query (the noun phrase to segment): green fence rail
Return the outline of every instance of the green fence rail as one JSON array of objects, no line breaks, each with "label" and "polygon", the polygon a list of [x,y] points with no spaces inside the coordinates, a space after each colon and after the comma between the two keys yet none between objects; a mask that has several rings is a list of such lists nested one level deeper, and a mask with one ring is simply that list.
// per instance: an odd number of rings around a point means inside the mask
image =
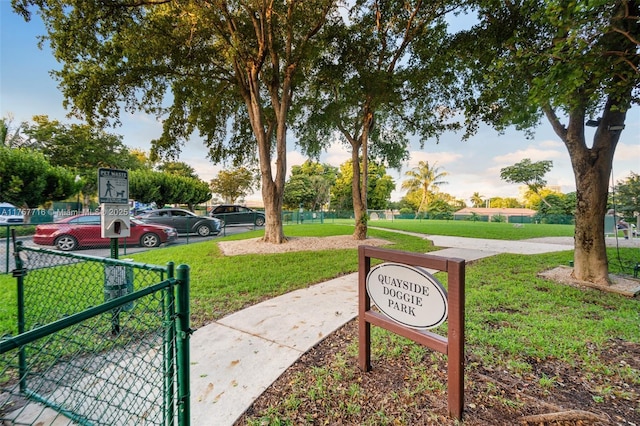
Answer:
[{"label": "green fence rail", "polygon": [[16,300],[13,313],[14,321],[0,331],[0,384],[0,424],[41,425],[64,424],[97,425],[189,425],[189,268],[185,264],[176,267],[171,263],[164,267],[28,247],[16,242],[14,252],[15,260]]}]

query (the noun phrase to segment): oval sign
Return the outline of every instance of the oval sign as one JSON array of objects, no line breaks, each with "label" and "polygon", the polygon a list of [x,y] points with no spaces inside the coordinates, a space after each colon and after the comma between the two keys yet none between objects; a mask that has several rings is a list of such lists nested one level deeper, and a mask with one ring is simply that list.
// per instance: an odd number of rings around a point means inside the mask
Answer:
[{"label": "oval sign", "polygon": [[401,324],[415,329],[429,329],[437,327],[447,319],[448,311],[447,295],[446,291],[440,282],[424,269],[396,263],[382,263],[372,268],[366,277],[366,290],[374,304],[386,315]]}]

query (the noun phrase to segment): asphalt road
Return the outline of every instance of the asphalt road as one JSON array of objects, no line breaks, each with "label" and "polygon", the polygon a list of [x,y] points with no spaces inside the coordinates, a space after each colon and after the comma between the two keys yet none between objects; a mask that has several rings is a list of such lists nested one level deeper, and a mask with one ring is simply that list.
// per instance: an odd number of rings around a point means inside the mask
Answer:
[{"label": "asphalt road", "polygon": [[[249,231],[254,229],[253,226],[227,226],[218,236],[201,237],[195,234],[185,235],[180,235],[177,240],[168,244],[163,244],[159,247],[166,247],[190,244],[212,240],[227,235],[232,235]],[[3,240],[0,249],[0,273],[5,273],[10,272],[14,267],[13,250],[11,242],[9,245],[8,253],[6,244]],[[110,257],[110,246],[97,248],[83,248],[73,251],[73,253],[102,257]],[[137,246],[127,246],[126,248],[120,247],[118,252],[119,258],[124,258],[128,255],[145,251],[157,249]],[[25,246],[46,248],[55,250],[55,247],[49,246],[41,246],[34,243],[32,237],[18,237],[18,240],[22,241]]]}]

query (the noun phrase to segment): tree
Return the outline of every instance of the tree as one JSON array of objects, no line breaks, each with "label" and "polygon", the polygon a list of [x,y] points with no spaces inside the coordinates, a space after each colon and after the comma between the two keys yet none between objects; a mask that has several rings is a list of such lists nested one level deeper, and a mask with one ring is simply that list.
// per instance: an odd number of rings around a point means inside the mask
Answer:
[{"label": "tree", "polygon": [[574,203],[575,199],[570,196],[560,193],[550,193],[546,198],[547,203],[543,203],[540,199],[537,206],[534,206],[540,215],[564,215],[568,216],[572,214],[575,207]]},{"label": "tree", "polygon": [[502,168],[500,173],[501,179],[511,183],[519,183],[527,185],[530,191],[539,196],[543,203],[548,204],[540,192],[546,184],[546,180],[544,179],[544,175],[551,170],[552,165],[552,161],[546,160],[540,161],[533,163],[527,158],[512,166]]},{"label": "tree", "polygon": [[443,199],[437,198],[431,202],[427,208],[429,218],[434,219],[446,219],[448,220],[453,219],[453,213],[458,210],[453,206]]},{"label": "tree", "polygon": [[[548,200],[550,195],[558,195],[562,193],[546,187],[541,189],[536,193],[528,189],[523,195],[524,201],[523,205],[528,208],[539,210],[540,204],[544,204],[547,202],[552,203]],[[551,204],[548,206],[546,207],[551,207]]]},{"label": "tree", "polygon": [[187,204],[192,212],[194,205],[207,201],[211,199],[211,193],[209,187],[205,182],[198,179],[174,174],[154,171],[145,169],[131,171],[129,174],[129,189],[130,197],[143,203],[155,203],[158,208],[162,208],[167,204]]},{"label": "tree", "polygon": [[56,120],[50,120],[48,116],[33,116],[33,124],[25,124],[24,133],[29,141],[29,145],[41,151],[52,165],[64,167],[72,171],[81,178],[82,186],[81,190],[84,195],[84,205],[88,204],[89,198],[97,194],[97,172],[99,168],[131,169],[142,166],[136,156],[131,154],[128,149],[123,143],[120,135],[110,134],[101,129],[85,124],[63,124]]},{"label": "tree", "polygon": [[444,80],[442,64],[433,53],[446,33],[443,16],[457,6],[450,6],[448,1],[421,1],[383,2],[372,0],[359,0],[352,3],[346,23],[327,31],[326,48],[322,55],[318,55],[316,64],[310,70],[305,93],[303,119],[298,121],[297,132],[302,147],[312,157],[337,139],[348,145],[351,151],[352,177],[351,202],[355,218],[354,239],[365,239],[367,234],[368,184],[368,162],[372,160],[385,163],[389,167],[398,168],[407,157],[408,140],[405,135],[415,133],[425,139],[457,125],[448,121],[450,110],[442,108],[437,98]]},{"label": "tree", "polygon": [[[499,2],[487,0],[475,0],[468,3],[474,5],[479,21],[474,27],[455,36],[448,52],[466,52],[452,59],[461,79],[460,87],[468,90],[452,93],[456,95],[468,94],[460,104],[465,111],[469,134],[476,130],[478,121],[490,123],[500,130],[512,125],[530,132],[544,115],[568,150],[575,177],[577,200],[575,216],[575,246],[573,278],[605,286],[609,284],[604,225],[608,187],[614,153],[622,131],[628,109],[639,102],[640,80],[638,46],[640,38],[640,27],[637,23],[640,6],[636,0],[581,0],[569,2],[526,0]],[[592,142],[587,143],[586,123],[596,126]]]},{"label": "tree", "polygon": [[2,146],[14,148],[19,147],[25,147],[24,140],[21,135],[21,132],[25,124],[26,123],[21,123],[16,127],[12,126],[12,122],[13,118],[11,114],[9,116],[0,120],[0,142]]},{"label": "tree", "polygon": [[152,156],[175,158],[181,146],[197,128],[209,148],[209,155],[214,162],[233,157],[235,165],[258,156],[260,165],[262,194],[266,218],[264,241],[278,243],[285,242],[281,213],[286,170],[286,136],[292,102],[302,74],[307,71],[309,58],[316,52],[315,41],[327,20],[338,17],[335,0],[298,0],[270,2],[255,0],[211,0],[205,5],[199,0],[174,1],[90,2],[83,0],[13,0],[14,8],[29,19],[29,6],[37,6],[48,30],[47,36],[56,57],[64,66],[54,74],[60,79],[66,105],[72,105],[72,112],[85,117],[90,122],[118,121],[121,105],[127,111],[138,110],[163,115],[163,135],[153,142]]},{"label": "tree", "polygon": [[220,195],[225,203],[234,203],[239,199],[245,197],[254,189],[259,180],[256,176],[254,171],[244,167],[240,167],[230,170],[221,170],[214,179],[210,180],[210,188],[212,193]]},{"label": "tree", "polygon": [[312,186],[311,177],[303,174],[295,174],[297,175],[292,175],[285,185],[284,198],[284,207],[290,210],[295,210],[301,207],[310,210],[315,196]]},{"label": "tree", "polygon": [[481,196],[479,192],[474,192],[470,200],[472,203],[473,207],[477,208],[479,207],[483,207],[485,203],[484,201],[484,197],[482,194]]},{"label": "tree", "polygon": [[166,161],[158,166],[158,171],[186,177],[194,178],[198,178],[194,168],[187,164],[188,163],[180,162]]},{"label": "tree", "polygon": [[640,176],[632,171],[629,176],[621,181],[618,182],[614,189],[610,206],[612,208],[615,204],[616,211],[622,213],[629,222],[635,217],[637,217],[636,221],[638,221],[640,226]]},{"label": "tree", "polygon": [[48,201],[55,201],[64,199],[73,194],[75,177],[73,173],[61,167],[52,166],[47,160],[42,153],[25,148],[11,148],[0,146],[0,199],[26,209],[37,207]]},{"label": "tree", "polygon": [[415,192],[420,194],[420,202],[417,208],[417,215],[426,210],[429,203],[434,200],[435,194],[437,194],[440,186],[447,183],[441,179],[449,174],[439,169],[435,163],[431,167],[427,161],[420,161],[417,167],[405,172],[405,176],[410,178],[402,183],[402,188],[411,192]]},{"label": "tree", "polygon": [[[373,210],[381,210],[386,209],[392,192],[395,188],[395,184],[391,176],[386,173],[386,168],[382,165],[375,162],[369,162],[368,181],[368,193],[367,205]],[[353,187],[353,170],[352,161],[348,160],[340,166],[339,171],[331,191],[331,204],[332,210],[353,210],[351,191]],[[357,161],[358,165],[361,162]]]},{"label": "tree", "polygon": [[330,201],[330,189],[336,180],[337,168],[329,165],[308,160],[299,166],[293,166],[291,170],[291,176],[285,187],[285,206],[290,209],[298,208],[301,203],[307,210],[315,211],[319,210]]},{"label": "tree", "polygon": [[494,208],[515,208],[522,207],[521,203],[515,198],[511,197],[492,197],[490,200],[489,207]]},{"label": "tree", "polygon": [[544,223],[569,224],[573,223],[573,217],[575,209],[576,201],[575,193],[564,194],[556,192],[549,192],[545,197],[547,203],[543,203],[541,198],[538,198],[538,202],[531,207],[537,210],[537,212],[534,216],[535,222]]},{"label": "tree", "polygon": [[153,168],[153,163],[150,159],[148,153],[143,150],[136,148],[130,149],[130,153],[132,164],[131,168],[135,170],[140,169],[149,169]]}]

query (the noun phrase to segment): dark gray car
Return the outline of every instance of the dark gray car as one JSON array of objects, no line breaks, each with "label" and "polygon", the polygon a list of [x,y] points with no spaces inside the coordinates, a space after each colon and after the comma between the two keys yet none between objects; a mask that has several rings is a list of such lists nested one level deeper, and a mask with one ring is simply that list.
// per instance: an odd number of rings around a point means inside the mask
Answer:
[{"label": "dark gray car", "polygon": [[170,226],[176,229],[180,234],[195,233],[203,237],[211,235],[216,235],[220,233],[222,225],[219,219],[203,216],[199,216],[187,210],[174,208],[167,208],[163,209],[151,210],[135,217],[146,223],[152,223]]},{"label": "dark gray car", "polygon": [[224,224],[224,226],[238,224],[249,224],[257,226],[263,226],[265,223],[265,217],[264,213],[243,206],[230,204],[224,204],[214,207],[210,215],[214,218],[220,219]]}]

